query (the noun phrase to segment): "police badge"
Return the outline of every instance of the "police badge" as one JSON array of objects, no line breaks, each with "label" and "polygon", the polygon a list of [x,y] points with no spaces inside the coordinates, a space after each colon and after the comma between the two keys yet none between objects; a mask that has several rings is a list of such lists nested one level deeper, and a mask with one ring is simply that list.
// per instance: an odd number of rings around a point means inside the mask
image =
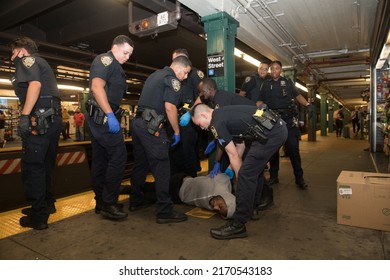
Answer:
[{"label": "police badge", "polygon": [[281,86],[286,86],[286,82],[283,80],[281,80],[280,83]]},{"label": "police badge", "polygon": [[218,139],[218,134],[216,130],[213,126],[210,126],[210,130],[212,133],[215,139]]},{"label": "police badge", "polygon": [[203,71],[199,70],[198,69],[197,74],[200,79],[203,79],[204,78],[204,74]]},{"label": "police badge", "polygon": [[181,84],[179,80],[172,78],[174,79],[171,79],[172,88],[173,88],[175,92],[178,92],[180,90],[181,86]]},{"label": "police badge", "polygon": [[113,59],[112,57],[108,56],[102,56],[101,59],[102,64],[107,67],[108,66],[112,63]]},{"label": "police badge", "polygon": [[28,56],[30,57],[23,57],[22,61],[23,65],[27,68],[31,68],[35,62],[35,58],[33,57],[32,57]]}]

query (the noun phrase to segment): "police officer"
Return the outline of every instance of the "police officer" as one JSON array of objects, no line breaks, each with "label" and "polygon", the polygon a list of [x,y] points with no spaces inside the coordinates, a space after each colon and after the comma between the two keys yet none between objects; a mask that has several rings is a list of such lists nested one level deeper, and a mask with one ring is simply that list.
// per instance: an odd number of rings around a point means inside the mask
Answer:
[{"label": "police officer", "polygon": [[254,74],[245,78],[245,80],[242,85],[239,95],[244,96],[251,100],[255,103],[257,102],[260,92],[260,89],[263,83],[268,77],[269,62],[260,62],[259,66],[258,67],[257,73]]},{"label": "police officer", "polygon": [[[309,119],[312,112],[311,104],[300,94],[297,91],[291,80],[281,76],[282,66],[281,61],[274,61],[270,63],[271,74],[271,78],[265,81],[262,86],[257,104],[261,104],[265,103],[269,108],[278,112],[287,124],[288,132],[288,137],[285,144],[294,172],[296,185],[302,189],[306,189],[308,186],[303,177],[303,170],[301,166],[301,160],[299,150],[299,143],[300,131],[298,125],[297,114],[298,112],[295,105],[295,99],[309,110]],[[270,161],[270,177],[269,182],[270,186],[279,182],[278,176],[279,166],[279,151],[277,151]]]},{"label": "police officer", "polygon": [[[266,164],[275,151],[280,148],[287,136],[287,131],[285,122],[276,116],[272,116],[272,125],[267,128],[262,128],[252,115],[258,114],[258,108],[254,106],[240,105],[226,106],[217,110],[212,109],[204,104],[198,104],[191,111],[193,123],[205,130],[210,129],[218,143],[224,148],[229,157],[231,165],[237,178],[236,201],[236,210],[231,220],[228,220],[226,224],[218,228],[211,229],[210,234],[217,239],[223,239],[242,238],[247,236],[245,223],[251,219],[257,189],[260,188],[258,179],[259,175],[263,170]],[[253,139],[246,156],[242,161],[234,144],[233,138],[242,135],[248,135]],[[259,115],[263,116],[265,114],[263,109]]]},{"label": "police officer", "polygon": [[58,144],[62,125],[60,97],[55,77],[53,72],[46,60],[39,56],[36,43],[31,39],[27,37],[21,37],[13,41],[11,45],[12,55],[11,60],[14,64],[16,69],[15,74],[12,80],[15,91],[20,101],[21,107],[21,115],[18,127],[18,134],[22,139],[22,152],[21,169],[22,181],[26,191],[27,200],[31,203],[32,207],[23,209],[22,213],[26,215],[20,218],[20,225],[24,227],[29,227],[39,230],[48,228],[47,220],[48,221],[49,214],[56,212],[55,205],[55,199],[51,191],[52,172],[55,165]]},{"label": "police officer", "polygon": [[96,203],[95,212],[107,218],[116,220],[127,217],[128,214],[122,211],[121,206],[117,203],[120,186],[127,159],[127,153],[123,135],[120,126],[120,120],[122,113],[120,106],[121,101],[127,89],[126,82],[126,76],[121,66],[129,59],[133,52],[134,46],[133,42],[128,36],[120,35],[114,38],[110,51],[99,55],[93,60],[90,71],[90,90],[87,107],[89,115],[87,119],[91,134],[92,152],[92,164],[91,168],[92,182]]},{"label": "police officer", "polygon": [[167,223],[182,222],[187,220],[187,215],[174,211],[172,201],[169,192],[170,171],[169,150],[169,141],[165,127],[168,120],[174,133],[172,139],[171,147],[175,147],[181,140],[178,119],[177,105],[179,104],[180,100],[181,81],[187,78],[192,66],[190,60],[184,56],[177,56],[172,62],[170,66],[156,71],[149,76],[145,82],[138,104],[136,115],[131,124],[132,137],[133,143],[134,165],[131,176],[130,212],[146,207],[149,203],[145,199],[142,191],[145,181],[147,175],[150,169],[155,179],[155,186],[157,197],[157,214],[156,223]]},{"label": "police officer", "polygon": [[[173,167],[172,165],[173,173],[180,172],[186,173],[193,177],[197,177],[197,171],[201,170],[198,151],[198,141],[199,137],[198,133],[198,129],[194,124],[190,122],[190,118],[189,111],[187,115],[184,108],[182,110],[184,114],[181,116],[180,127],[181,142],[171,152]],[[180,107],[184,107],[190,109],[193,105],[198,96],[198,85],[200,81],[204,76],[203,72],[193,67],[187,78],[181,82],[181,94]],[[187,49],[175,49],[172,54],[172,59],[174,59],[178,56],[184,56],[190,58]]]},{"label": "police officer", "polygon": [[[249,105],[254,106],[257,104],[250,99],[244,97],[236,94],[230,93],[226,91],[217,89],[217,85],[215,80],[211,78],[204,78],[199,84],[199,99],[205,104],[207,104],[213,108],[216,109],[231,105]],[[259,182],[260,188],[258,189],[259,193],[256,195],[257,199],[255,203],[256,208],[252,217],[254,219],[258,219],[257,210],[263,210],[273,204],[273,190],[269,188],[268,184],[264,184],[264,176],[263,171],[259,175]],[[217,146],[214,165],[212,170],[210,172],[210,177],[214,178],[222,169],[232,180],[234,175],[232,170],[229,166],[229,162],[220,146]],[[240,156],[245,156],[245,146],[244,141],[236,140],[235,143],[237,149]],[[212,145],[211,143],[207,148],[211,149]],[[250,141],[245,144],[250,146]],[[211,142],[216,146],[215,145],[215,141]]]}]

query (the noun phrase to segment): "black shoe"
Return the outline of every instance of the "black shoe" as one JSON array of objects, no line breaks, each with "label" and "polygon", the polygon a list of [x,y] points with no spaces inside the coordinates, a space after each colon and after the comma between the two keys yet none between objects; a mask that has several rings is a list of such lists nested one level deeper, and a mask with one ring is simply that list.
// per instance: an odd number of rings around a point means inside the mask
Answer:
[{"label": "black shoe", "polygon": [[270,189],[270,193],[261,197],[260,202],[256,207],[256,208],[258,211],[262,211],[272,206],[273,204],[273,191],[274,190]]},{"label": "black shoe", "polygon": [[[96,214],[100,214],[101,210],[103,206],[103,202],[96,202],[95,211]],[[118,203],[116,204],[114,204],[122,210],[124,206],[124,204]]]},{"label": "black shoe", "polygon": [[147,208],[153,205],[154,203],[154,202],[144,199],[142,203],[138,205],[130,205],[129,207],[129,211],[133,212],[143,209]]},{"label": "black shoe", "polygon": [[158,217],[156,218],[156,222],[159,224],[174,223],[183,222],[187,220],[187,216],[185,214],[174,211],[173,212],[170,216],[166,217]]},{"label": "black shoe", "polygon": [[[128,215],[129,214],[122,211],[123,205],[122,207],[118,204],[103,204],[102,208],[100,210],[100,214],[106,218],[116,220],[126,218]],[[96,208],[95,211],[96,213]]]},{"label": "black shoe", "polygon": [[226,224],[218,228],[214,228],[210,230],[210,233],[213,238],[220,239],[227,239],[242,238],[247,237],[247,234],[245,224],[231,220],[229,220]]},{"label": "black shoe", "polygon": [[279,181],[278,177],[270,177],[269,182],[268,180],[268,184],[269,186],[274,185],[279,183]]},{"label": "black shoe", "polygon": [[300,189],[304,189],[303,190],[308,188],[308,186],[306,182],[305,182],[303,178],[296,180],[296,184]]},{"label": "black shoe", "polygon": [[19,223],[22,227],[27,227],[32,228],[36,230],[41,230],[49,228],[47,223],[39,223],[39,224],[34,222],[30,216],[24,216],[20,218]]},{"label": "black shoe", "polygon": [[[32,207],[27,207],[29,208],[25,208],[21,210],[21,213],[25,215],[30,216],[32,215]],[[48,206],[49,214],[53,214],[56,213],[56,209],[54,204]]]}]

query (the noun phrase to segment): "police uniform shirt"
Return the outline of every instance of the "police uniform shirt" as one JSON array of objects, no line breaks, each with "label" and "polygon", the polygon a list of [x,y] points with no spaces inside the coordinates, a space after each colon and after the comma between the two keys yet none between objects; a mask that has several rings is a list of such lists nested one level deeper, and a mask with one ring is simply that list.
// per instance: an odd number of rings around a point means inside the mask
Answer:
[{"label": "police uniform shirt", "polygon": [[256,106],[242,105],[232,105],[223,107],[217,110],[214,110],[212,114],[212,118],[209,129],[213,134],[214,138],[224,147],[229,144],[229,142],[233,140],[233,136],[236,135],[244,134],[248,128],[248,124],[253,125],[258,124],[253,117],[253,113],[254,114],[258,108]]},{"label": "police uniform shirt", "polygon": [[181,103],[184,104],[186,103],[192,106],[194,102],[197,98],[199,94],[198,93],[198,85],[200,81],[204,78],[204,73],[201,71],[193,67],[188,76],[185,80],[181,82]]},{"label": "police uniform shirt", "polygon": [[261,89],[259,98],[258,100],[263,102],[263,103],[267,104],[268,108],[273,109],[287,109],[291,107],[292,103],[292,99],[299,95],[293,84],[291,80],[284,77],[279,77],[279,79],[275,81],[274,79],[269,79],[264,82]]},{"label": "police uniform shirt", "polygon": [[142,112],[146,108],[154,109],[159,114],[165,114],[165,102],[169,102],[176,106],[180,103],[181,86],[181,82],[177,78],[174,72],[170,67],[167,66],[162,69],[156,71],[149,76],[146,80],[139,99],[138,107],[138,111]]},{"label": "police uniform shirt", "polygon": [[[12,80],[13,85],[16,93],[21,103],[22,107],[24,106],[26,99],[29,82],[34,81],[39,81],[41,84],[40,97],[49,96],[53,96],[59,99],[60,97],[57,84],[56,79],[52,70],[47,61],[42,58],[37,54],[32,55],[14,59],[15,69],[16,67],[15,75]],[[45,104],[39,104],[43,103],[43,99],[38,99],[35,106],[38,107],[49,107]]]},{"label": "police uniform shirt", "polygon": [[241,90],[246,92],[246,97],[254,102],[256,102],[258,99],[261,86],[265,78],[261,78],[258,74],[259,73],[255,73],[254,75],[246,77],[244,82],[243,82]]},{"label": "police uniform shirt", "polygon": [[91,87],[92,79],[96,77],[100,78],[106,81],[105,89],[110,106],[119,107],[121,103],[123,96],[127,89],[126,80],[126,76],[123,70],[121,65],[115,58],[111,50],[109,52],[102,54],[98,55],[93,61],[90,70],[90,89]]},{"label": "police uniform shirt", "polygon": [[213,104],[213,108],[217,109],[225,106],[234,105],[256,105],[253,101],[245,97],[225,91],[221,90],[217,90],[217,91],[214,96]]}]

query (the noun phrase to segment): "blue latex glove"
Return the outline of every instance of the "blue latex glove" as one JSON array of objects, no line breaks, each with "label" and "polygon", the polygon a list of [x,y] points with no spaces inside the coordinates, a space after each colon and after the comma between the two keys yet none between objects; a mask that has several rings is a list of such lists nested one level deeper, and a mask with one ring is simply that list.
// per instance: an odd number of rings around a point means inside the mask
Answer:
[{"label": "blue latex glove", "polygon": [[220,164],[219,162],[215,162],[214,165],[213,169],[211,170],[209,174],[210,176],[210,178],[214,178],[219,172],[220,174]]},{"label": "blue latex glove", "polygon": [[216,146],[216,142],[215,140],[211,140],[208,144],[204,152],[205,155],[207,155],[211,153],[215,148]]},{"label": "blue latex glove", "polygon": [[120,130],[120,125],[118,121],[113,112],[111,112],[107,114],[107,120],[109,128],[109,133],[110,133],[114,134],[119,132]]},{"label": "blue latex glove", "polygon": [[171,147],[173,147],[177,145],[180,141],[181,139],[180,134],[174,134],[172,138],[173,144],[172,142]]},{"label": "blue latex glove", "polygon": [[224,173],[229,176],[230,179],[232,180],[234,176],[234,171],[230,168],[228,167],[225,171]]},{"label": "blue latex glove", "polygon": [[180,119],[180,126],[187,126],[191,119],[191,117],[190,112],[187,112],[181,116]]}]

